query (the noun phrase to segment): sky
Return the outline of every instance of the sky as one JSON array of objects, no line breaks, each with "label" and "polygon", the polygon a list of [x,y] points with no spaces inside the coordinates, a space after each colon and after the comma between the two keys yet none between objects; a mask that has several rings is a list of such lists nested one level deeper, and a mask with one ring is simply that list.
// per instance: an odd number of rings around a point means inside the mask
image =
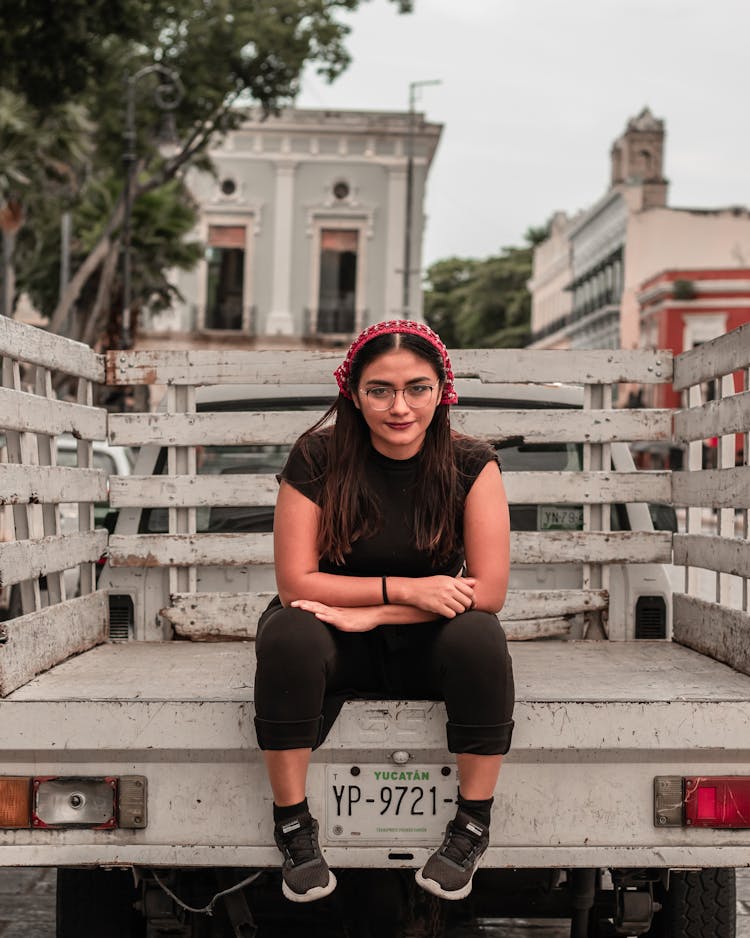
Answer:
[{"label": "sky", "polygon": [[339,109],[407,110],[410,82],[439,79],[442,84],[422,89],[416,107],[445,128],[428,180],[424,265],[449,256],[486,257],[507,245],[522,244],[526,228],[544,224],[557,209],[572,214],[594,202],[608,190],[610,145],[624,131],[627,120],[647,106],[666,123],[665,175],[670,181],[669,204],[683,208],[749,204],[750,200],[750,3],[746,0],[432,0],[415,0],[415,13],[401,16],[389,0],[365,0],[357,11],[344,17],[352,28],[347,45],[354,62],[332,86],[308,69],[297,107]]}]

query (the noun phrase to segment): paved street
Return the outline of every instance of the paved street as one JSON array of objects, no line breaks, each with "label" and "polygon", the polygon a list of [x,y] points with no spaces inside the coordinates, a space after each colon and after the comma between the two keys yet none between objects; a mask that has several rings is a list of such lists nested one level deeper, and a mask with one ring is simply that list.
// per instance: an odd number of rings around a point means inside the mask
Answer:
[{"label": "paved street", "polygon": [[[18,869],[0,869],[0,938],[55,938],[55,871],[33,868],[24,870]],[[485,922],[471,929],[453,933],[449,938],[569,938],[569,924],[561,922],[509,920],[500,924]],[[750,938],[750,868],[738,871],[737,938]]]}]

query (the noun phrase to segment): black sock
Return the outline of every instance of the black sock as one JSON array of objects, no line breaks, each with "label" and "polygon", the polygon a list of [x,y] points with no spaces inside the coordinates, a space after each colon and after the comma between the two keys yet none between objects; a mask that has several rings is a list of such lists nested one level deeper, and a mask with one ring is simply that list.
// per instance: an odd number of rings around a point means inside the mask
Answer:
[{"label": "black sock", "polygon": [[493,797],[482,800],[469,800],[464,798],[459,789],[458,796],[458,809],[467,813],[487,827],[489,827],[491,818],[491,809],[494,799]]},{"label": "black sock", "polygon": [[275,824],[304,814],[309,813],[309,809],[306,797],[301,803],[287,806],[277,806],[275,801],[273,805],[273,818]]}]

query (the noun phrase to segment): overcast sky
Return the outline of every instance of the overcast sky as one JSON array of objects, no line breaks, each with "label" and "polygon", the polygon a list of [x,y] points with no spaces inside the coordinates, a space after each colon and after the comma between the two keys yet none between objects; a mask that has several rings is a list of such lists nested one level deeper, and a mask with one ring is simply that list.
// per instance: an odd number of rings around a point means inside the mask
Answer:
[{"label": "overcast sky", "polygon": [[428,182],[425,264],[450,255],[481,257],[498,252],[503,245],[520,244],[527,226],[543,224],[556,209],[574,213],[605,193],[609,180],[609,148],[628,120],[646,105],[667,124],[665,174],[670,181],[669,204],[676,206],[747,205],[750,199],[750,0],[415,0],[416,13],[400,17],[389,0],[370,0],[346,20],[354,27],[348,43],[354,63],[333,86],[308,72],[299,107],[407,110],[409,82],[440,78],[442,85],[423,89],[417,108],[445,127]]}]

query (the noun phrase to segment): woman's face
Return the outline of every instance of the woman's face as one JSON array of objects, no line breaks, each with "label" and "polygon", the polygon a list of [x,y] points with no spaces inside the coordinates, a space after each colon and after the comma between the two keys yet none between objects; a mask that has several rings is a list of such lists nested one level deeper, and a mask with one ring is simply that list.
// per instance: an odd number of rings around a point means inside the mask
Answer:
[{"label": "woman's face", "polygon": [[[405,348],[391,349],[372,361],[362,371],[358,388],[354,389],[353,398],[355,404],[360,410],[369,428],[373,447],[388,458],[405,459],[415,455],[421,448],[442,394],[442,389],[433,366],[413,352]],[[413,407],[403,392],[408,387],[416,402],[421,396],[427,399],[425,406]],[[384,410],[377,409],[388,401],[388,390],[373,391],[377,388],[396,390],[395,397]],[[433,388],[430,396],[423,390],[426,386]]]}]

